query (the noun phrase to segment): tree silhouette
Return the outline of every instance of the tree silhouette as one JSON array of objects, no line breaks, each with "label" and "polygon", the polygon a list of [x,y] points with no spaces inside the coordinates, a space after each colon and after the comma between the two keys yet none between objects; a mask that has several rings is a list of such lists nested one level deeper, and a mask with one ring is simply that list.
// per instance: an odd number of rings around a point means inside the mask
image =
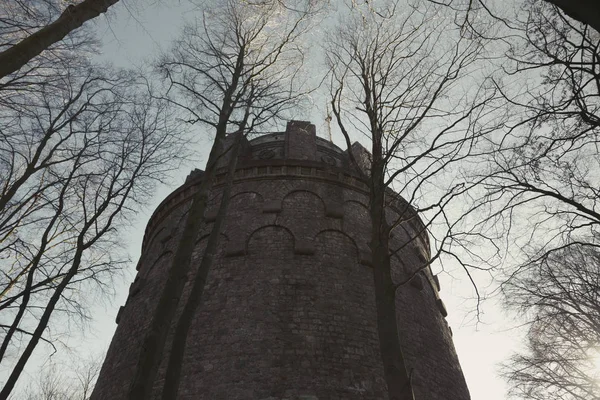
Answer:
[{"label": "tree silhouette", "polygon": [[598,365],[600,353],[600,254],[596,247],[577,245],[558,251],[518,272],[503,288],[509,307],[519,310],[529,323],[528,339],[525,352],[513,355],[504,367],[503,375],[508,378],[512,394],[524,399],[555,400],[586,400],[600,398],[600,387]]},{"label": "tree silhouette", "polygon": [[[453,177],[448,179],[439,197],[421,194],[443,180],[442,175],[474,152],[478,143],[490,129],[476,123],[476,119],[482,116],[486,105],[494,96],[493,90],[489,93],[477,87],[470,93],[460,92],[458,84],[474,67],[482,54],[482,42],[462,38],[458,29],[453,29],[453,20],[445,7],[427,6],[427,2],[411,5],[408,9],[391,0],[376,13],[369,9],[352,8],[353,17],[341,24],[329,39],[327,55],[331,73],[331,105],[338,125],[345,137],[350,151],[350,135],[356,131],[370,142],[370,156],[354,162],[369,184],[369,210],[372,223],[372,235],[369,239],[372,253],[380,347],[390,399],[412,399],[419,395],[413,392],[410,373],[400,345],[396,309],[396,292],[443,253],[459,233],[452,231],[452,223],[446,214],[452,200],[466,191],[465,183]],[[392,257],[405,247],[415,242],[438,219],[447,224],[446,234],[439,238],[432,257],[410,271],[399,273],[391,268]],[[407,237],[400,249],[390,248],[391,231],[403,236],[403,226],[415,218],[408,206],[403,214],[393,218],[385,213],[386,205],[395,201],[397,192],[420,212],[432,212],[432,217],[414,237]]]},{"label": "tree silhouette", "polygon": [[[131,399],[146,399],[151,392],[163,353],[169,328],[173,322],[191,266],[192,254],[202,223],[213,179],[222,157],[226,152],[234,163],[229,169],[235,169],[235,156],[238,150],[224,147],[227,132],[245,135],[263,125],[273,123],[286,111],[299,105],[299,97],[294,78],[302,64],[303,55],[296,41],[304,31],[310,8],[290,10],[277,1],[272,1],[250,4],[233,0],[225,0],[214,14],[206,12],[201,25],[187,27],[170,52],[159,60],[158,68],[166,80],[171,101],[189,113],[188,122],[201,124],[215,130],[215,138],[202,180],[191,202],[182,236],[149,329],[144,341],[129,395]],[[221,200],[223,209],[219,211],[220,217],[213,226],[210,243],[196,272],[192,292],[177,323],[163,391],[163,399],[176,398],[179,382],[179,377],[187,333],[195,310],[200,303],[204,285],[218,241],[220,226],[223,222],[228,200],[226,196]]]}]

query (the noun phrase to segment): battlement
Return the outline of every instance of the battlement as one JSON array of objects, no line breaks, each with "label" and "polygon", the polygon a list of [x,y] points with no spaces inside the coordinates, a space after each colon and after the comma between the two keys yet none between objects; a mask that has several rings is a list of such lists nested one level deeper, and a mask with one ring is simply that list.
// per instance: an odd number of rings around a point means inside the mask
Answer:
[{"label": "battlement", "polygon": [[[308,121],[289,121],[285,132],[276,132],[259,136],[249,140],[245,137],[242,138],[242,149],[240,153],[234,178],[234,182],[250,180],[272,179],[278,177],[294,177],[328,182],[357,191],[366,195],[368,191],[367,183],[352,162],[347,150],[343,150],[336,145],[316,135],[315,126]],[[147,226],[143,243],[144,248],[155,227],[173,208],[190,199],[203,175],[203,171],[195,168],[187,177],[185,183],[169,195],[157,208]],[[387,194],[390,209],[403,220],[412,225],[413,231],[422,233],[420,237],[425,254],[429,258],[429,239],[421,219],[411,206],[399,195],[388,189]],[[350,148],[359,166],[363,171],[367,171],[370,161],[370,154],[360,143],[356,142]],[[213,187],[218,188],[225,183],[229,158],[226,154],[220,159]],[[235,137],[231,134],[226,138],[224,148],[229,149]]]},{"label": "battlement", "polygon": [[[325,166],[344,169],[354,174],[358,173],[352,164],[348,152],[343,150],[334,144],[316,135],[315,125],[305,121],[289,121],[284,132],[276,132],[259,136],[249,140],[245,136],[242,140],[242,148],[238,162],[239,167],[249,163],[257,165],[262,161],[265,165],[277,160],[288,160],[305,161],[309,164],[321,163]],[[364,154],[368,152],[360,144],[356,143],[351,147],[356,159],[364,159]],[[218,163],[218,168],[226,168],[229,158],[226,154]],[[233,142],[235,135],[229,135],[225,140],[224,149],[229,148]]]}]

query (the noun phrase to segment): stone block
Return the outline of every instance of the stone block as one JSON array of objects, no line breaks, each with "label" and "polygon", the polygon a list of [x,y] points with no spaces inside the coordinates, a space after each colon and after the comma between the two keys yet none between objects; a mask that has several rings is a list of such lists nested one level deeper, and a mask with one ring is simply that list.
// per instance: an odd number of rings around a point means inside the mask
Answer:
[{"label": "stone block", "polygon": [[335,202],[326,202],[325,207],[325,214],[327,217],[336,218],[343,218],[344,211],[343,210],[343,204]]},{"label": "stone block", "polygon": [[187,183],[194,180],[199,179],[203,176],[204,172],[203,170],[197,169],[192,170],[190,173],[186,178],[185,183]]},{"label": "stone block", "polygon": [[[371,165],[371,156],[370,152],[366,149],[358,142],[354,142],[351,146],[350,150],[352,153],[356,162],[357,162],[359,170],[366,174],[369,174]],[[350,166],[353,170],[357,167],[350,162]]]},{"label": "stone block", "polygon": [[173,238],[173,232],[169,232],[171,233],[167,233],[164,237],[160,239],[160,242],[163,246],[167,244],[167,242]]},{"label": "stone block", "polygon": [[410,285],[415,288],[419,290],[419,291],[423,290],[424,285],[422,275],[421,277],[421,273],[417,273],[410,281]]},{"label": "stone block", "polygon": [[130,286],[129,293],[129,297],[133,297],[134,296],[140,292],[144,282],[144,279],[138,276]]},{"label": "stone block", "polygon": [[225,250],[225,256],[228,257],[233,257],[244,256],[246,252],[245,243],[243,242],[229,242]]},{"label": "stone block", "polygon": [[437,307],[441,314],[445,317],[449,316],[448,315],[448,313],[446,307],[444,303],[441,299],[437,299],[436,302]]},{"label": "stone block", "polygon": [[294,254],[301,255],[313,255],[315,252],[315,246],[313,241],[311,240],[296,239],[295,241],[294,248]]},{"label": "stone block", "polygon": [[285,134],[285,156],[287,159],[308,160],[316,160],[317,151],[316,138],[316,130],[315,125],[305,121],[291,121],[288,122]]},{"label": "stone block", "polygon": [[[218,160],[217,163],[217,169],[223,168],[227,167],[231,158],[232,150],[234,145],[237,138],[240,133],[236,132],[234,133],[230,133],[224,138],[222,150],[224,152]],[[241,155],[247,152],[249,146],[247,138],[243,136],[240,144],[241,148],[239,154]]]},{"label": "stone block", "polygon": [[269,201],[264,201],[263,205],[263,209],[262,212],[265,213],[280,213],[282,210],[282,201],[280,200],[267,200]]},{"label": "stone block", "polygon": [[119,324],[124,308],[124,306],[121,306],[118,311],[117,314],[115,321],[117,325],[118,324]]},{"label": "stone block", "polygon": [[359,252],[359,258],[360,262],[362,265],[371,266],[373,265],[372,254],[371,250],[369,249],[360,249]]}]

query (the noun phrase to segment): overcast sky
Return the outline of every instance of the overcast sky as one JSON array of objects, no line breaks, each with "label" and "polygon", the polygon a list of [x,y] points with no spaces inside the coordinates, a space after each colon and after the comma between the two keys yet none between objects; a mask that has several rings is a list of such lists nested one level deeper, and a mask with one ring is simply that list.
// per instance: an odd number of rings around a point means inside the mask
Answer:
[{"label": "overcast sky", "polygon": [[[449,311],[448,319],[454,333],[454,340],[461,363],[473,400],[496,400],[505,399],[505,384],[497,375],[497,364],[506,358],[518,344],[519,333],[510,327],[516,324],[508,319],[490,302],[485,305],[481,323],[475,325],[473,319],[472,289],[465,276],[457,272],[453,277],[445,274],[440,275],[442,290],[441,295]],[[140,66],[151,60],[158,51],[167,49],[171,40],[177,35],[185,18],[193,15],[194,7],[183,0],[141,1],[122,0],[118,5],[112,8],[108,16],[99,18],[93,21],[102,40],[103,46],[101,58],[123,67]],[[116,288],[117,295],[112,305],[97,308],[97,318],[83,342],[75,337],[69,341],[82,352],[99,352],[107,347],[116,327],[114,320],[118,307],[125,302],[128,287],[134,275],[135,261],[124,279]],[[130,249],[132,259],[137,262],[145,225],[155,206],[176,186],[182,183],[191,167],[186,167],[174,178],[174,187],[164,187],[159,190],[146,211],[140,213],[136,225],[132,226],[127,237],[131,238]],[[315,104],[315,110],[299,118],[311,120],[317,127],[318,136],[328,137],[324,113]],[[203,168],[206,157],[204,153],[209,144],[208,140],[198,150],[198,163],[196,167]],[[335,144],[342,145],[341,141],[334,135]]]}]

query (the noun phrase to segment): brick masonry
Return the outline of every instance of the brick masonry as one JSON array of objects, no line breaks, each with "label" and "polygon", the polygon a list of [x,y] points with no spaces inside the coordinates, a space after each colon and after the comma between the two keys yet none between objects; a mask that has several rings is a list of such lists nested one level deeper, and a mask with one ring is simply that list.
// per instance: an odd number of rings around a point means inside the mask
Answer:
[{"label": "brick masonry", "polygon": [[[285,131],[262,136],[246,143],[238,164],[227,220],[219,244],[219,253],[209,276],[202,304],[197,313],[187,341],[179,399],[188,400],[322,400],[387,399],[378,343],[370,254],[368,243],[370,225],[367,207],[367,188],[352,168],[347,153],[315,135],[314,124],[292,120]],[[118,325],[91,400],[125,400],[144,333],[148,326],[174,253],[191,197],[203,173],[197,170],[191,173],[186,182],[163,201],[148,223],[137,275],[131,286],[129,296],[117,319]],[[466,400],[470,398],[453,345],[437,280],[427,268],[397,292],[398,321],[402,347],[412,374],[416,400]],[[419,218],[403,199],[391,193],[388,219],[404,221],[392,233],[391,248],[403,248],[392,258],[395,279],[404,279],[429,259],[429,243]],[[205,222],[195,250],[193,264],[198,266],[216,211],[225,178],[223,169],[217,176]],[[163,360],[152,398],[159,399],[166,364]],[[364,151],[358,144],[352,151]],[[183,300],[190,290],[186,285]]]}]

